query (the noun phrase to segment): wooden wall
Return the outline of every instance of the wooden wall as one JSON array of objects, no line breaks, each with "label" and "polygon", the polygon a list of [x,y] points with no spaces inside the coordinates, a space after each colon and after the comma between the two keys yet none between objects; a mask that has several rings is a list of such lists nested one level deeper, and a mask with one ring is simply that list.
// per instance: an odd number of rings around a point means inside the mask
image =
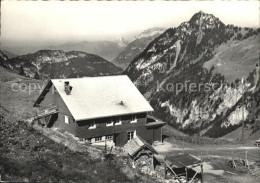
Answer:
[{"label": "wooden wall", "polygon": [[96,127],[95,129],[89,129],[89,126],[92,121],[93,120],[89,120],[79,121],[76,123],[78,124],[76,128],[76,136],[80,137],[81,138],[89,138],[102,136],[107,135],[111,135],[115,133],[117,133],[131,131],[138,129],[140,127],[144,126],[146,123],[146,113],[139,113],[141,114],[137,114],[137,123],[130,123],[131,121],[131,115],[120,116],[122,117],[121,118],[122,124],[120,125],[106,126],[106,122],[107,122],[111,121],[111,117],[95,119]]},{"label": "wooden wall", "polygon": [[[39,105],[39,110],[42,110],[49,107],[53,106],[57,106],[59,107],[58,116],[57,120],[54,122],[53,126],[64,130],[70,133],[75,135],[76,124],[74,119],[71,114],[63,100],[61,98],[59,94],[55,90],[54,86],[52,84],[51,87],[47,90],[49,90]],[[65,121],[65,115],[69,116],[69,118],[70,124],[66,124]],[[45,118],[41,119],[44,120],[44,119]]]},{"label": "wooden wall", "polygon": [[106,122],[111,120],[111,118],[104,118],[96,119],[95,121],[96,125],[96,129],[89,129],[90,126],[89,126],[92,121],[92,120],[77,121],[76,133],[76,136],[80,138],[91,138],[115,134],[115,144],[118,146],[123,146],[127,141],[127,132],[132,131],[136,131],[136,134],[148,142],[151,143],[155,140],[161,141],[160,140],[162,139],[158,137],[162,135],[161,134],[160,128],[154,131],[154,129],[145,127],[146,121],[147,120],[146,113],[140,113],[138,114],[137,115],[137,123],[130,123],[131,121],[131,115],[127,115],[121,116],[121,118],[122,124],[120,125],[106,126]]}]

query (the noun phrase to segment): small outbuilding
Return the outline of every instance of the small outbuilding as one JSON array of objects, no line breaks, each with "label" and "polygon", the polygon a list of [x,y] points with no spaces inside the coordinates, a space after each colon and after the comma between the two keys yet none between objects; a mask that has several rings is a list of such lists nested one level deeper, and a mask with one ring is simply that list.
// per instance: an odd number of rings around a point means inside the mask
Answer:
[{"label": "small outbuilding", "polygon": [[[166,156],[165,161],[165,178],[168,172],[176,178],[180,183],[183,182],[191,182],[201,180],[202,183],[203,183],[203,165],[202,161],[188,154],[177,154],[179,155]],[[196,170],[200,167],[200,171]]]},{"label": "small outbuilding", "polygon": [[141,159],[137,164],[141,164],[149,166],[154,168],[154,154],[158,154],[158,153],[150,144],[140,137],[138,136],[135,137],[127,142],[124,147],[124,151],[127,152],[132,160],[134,166],[136,165],[136,161],[140,160]]}]

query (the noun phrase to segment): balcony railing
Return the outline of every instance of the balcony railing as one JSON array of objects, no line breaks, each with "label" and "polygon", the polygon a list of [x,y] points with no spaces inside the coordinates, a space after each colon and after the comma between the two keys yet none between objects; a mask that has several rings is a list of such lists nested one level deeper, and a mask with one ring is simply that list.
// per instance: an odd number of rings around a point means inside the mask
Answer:
[{"label": "balcony railing", "polygon": [[54,113],[58,112],[58,106],[54,106],[47,108],[38,112],[36,116],[36,118],[39,118],[47,116]]}]

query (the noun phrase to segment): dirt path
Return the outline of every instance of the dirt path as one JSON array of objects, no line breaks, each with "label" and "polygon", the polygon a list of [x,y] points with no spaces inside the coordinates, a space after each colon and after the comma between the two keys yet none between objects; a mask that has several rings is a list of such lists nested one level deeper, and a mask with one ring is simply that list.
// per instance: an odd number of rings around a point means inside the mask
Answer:
[{"label": "dirt path", "polygon": [[[199,151],[206,151],[210,149],[214,148],[214,150],[220,151],[224,151],[228,150],[232,151],[237,150],[259,150],[260,152],[260,148],[255,146],[249,146],[227,145],[218,145],[220,146],[214,145],[210,145],[200,146],[196,148],[187,146],[187,144],[186,144],[183,146],[175,144],[173,144],[169,142],[166,141],[162,143],[155,144],[154,147],[158,152],[163,153],[168,153],[172,151],[188,151],[186,150],[193,151],[198,151],[199,148]],[[195,145],[190,145],[193,146]]]},{"label": "dirt path", "polygon": [[[183,153],[188,153],[197,158],[201,159],[203,163],[204,178],[204,182],[210,183],[215,182],[219,182],[228,183],[232,182],[247,183],[251,183],[260,182],[260,173],[259,171],[260,167],[260,163],[256,163],[260,160],[260,148],[254,146],[238,144],[210,144],[202,145],[189,143],[170,138],[171,139],[167,139],[162,143],[156,143],[153,147],[160,153],[155,157],[163,161],[166,156],[171,155]],[[244,167],[242,164],[236,169],[232,168],[229,164],[229,160],[235,159],[240,160],[245,159],[246,155],[250,164],[249,168]]]}]

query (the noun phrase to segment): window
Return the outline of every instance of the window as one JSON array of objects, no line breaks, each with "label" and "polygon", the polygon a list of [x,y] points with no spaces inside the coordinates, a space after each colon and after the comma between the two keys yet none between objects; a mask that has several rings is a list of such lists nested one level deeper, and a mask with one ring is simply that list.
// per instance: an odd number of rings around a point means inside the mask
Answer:
[{"label": "window", "polygon": [[115,125],[121,125],[122,124],[121,117],[119,116],[117,117],[115,117]]},{"label": "window", "polygon": [[102,137],[96,137],[95,139],[95,143],[96,142],[102,141]]},{"label": "window", "polygon": [[112,120],[107,122],[106,121],[106,126],[113,126],[113,121]]},{"label": "window", "polygon": [[129,140],[133,139],[134,135],[134,131],[130,131],[132,132],[128,132],[128,140]]},{"label": "window", "polygon": [[90,139],[86,139],[85,138],[86,142],[91,143],[91,138]]},{"label": "window", "polygon": [[108,135],[107,137],[106,135],[106,140],[113,140],[113,135]]},{"label": "window", "polygon": [[96,127],[95,121],[94,120],[90,122],[89,130],[90,129],[95,129]]},{"label": "window", "polygon": [[137,118],[135,114],[131,116],[131,122],[129,123],[136,123],[137,122]]},{"label": "window", "polygon": [[69,116],[65,115],[65,123],[68,124],[69,124]]}]

